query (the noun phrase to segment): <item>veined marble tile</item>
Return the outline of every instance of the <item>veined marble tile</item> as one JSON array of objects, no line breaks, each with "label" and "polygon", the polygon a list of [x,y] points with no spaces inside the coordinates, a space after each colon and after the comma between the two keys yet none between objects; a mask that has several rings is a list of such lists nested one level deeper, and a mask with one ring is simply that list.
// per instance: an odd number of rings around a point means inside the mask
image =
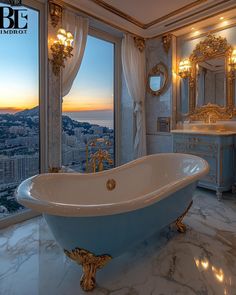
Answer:
[{"label": "veined marble tile", "polygon": [[[179,234],[173,227],[164,229],[161,233],[154,235],[125,254],[113,260],[104,268],[97,273],[97,288],[90,294],[101,295],[190,295],[194,294],[201,295],[236,295],[236,197],[228,194],[222,202],[218,202],[213,192],[198,189],[195,194],[193,206],[185,219],[188,229],[187,234]],[[0,295],[64,295],[85,294],[80,287],[81,268],[64,256],[63,252],[54,240],[46,224],[42,218],[37,218],[1,231],[0,236]]]}]

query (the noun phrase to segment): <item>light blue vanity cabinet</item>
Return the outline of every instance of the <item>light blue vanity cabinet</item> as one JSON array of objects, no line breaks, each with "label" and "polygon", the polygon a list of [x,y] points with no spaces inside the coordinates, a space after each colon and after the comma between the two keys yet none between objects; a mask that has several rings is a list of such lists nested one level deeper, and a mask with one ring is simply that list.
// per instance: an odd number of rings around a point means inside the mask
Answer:
[{"label": "light blue vanity cabinet", "polygon": [[199,181],[198,186],[210,189],[215,190],[219,200],[222,196],[222,192],[231,190],[234,185],[235,178],[234,173],[234,163],[235,159],[234,154],[234,144],[236,140],[234,135],[219,134],[207,134],[195,133],[179,132],[172,131],[173,135],[173,151],[177,153],[184,153],[191,154],[202,157],[208,162],[210,166],[210,170],[209,174]]}]

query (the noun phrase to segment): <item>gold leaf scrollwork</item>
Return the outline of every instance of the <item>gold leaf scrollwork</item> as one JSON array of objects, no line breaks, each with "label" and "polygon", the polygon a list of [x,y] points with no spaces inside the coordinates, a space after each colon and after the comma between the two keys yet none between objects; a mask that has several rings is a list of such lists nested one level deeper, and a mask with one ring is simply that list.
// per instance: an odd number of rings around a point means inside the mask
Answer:
[{"label": "gold leaf scrollwork", "polygon": [[145,39],[140,37],[134,37],[134,41],[136,46],[139,50],[141,52],[143,52],[145,48]]},{"label": "gold leaf scrollwork", "polygon": [[189,58],[191,62],[198,62],[214,56],[223,55],[226,53],[230,54],[232,52],[232,48],[230,44],[227,41],[227,39],[220,36],[218,37],[212,36],[214,35],[209,34],[206,39],[205,39],[198,44],[197,43],[196,47],[193,52],[190,56],[190,58]]},{"label": "gold leaf scrollwork", "polygon": [[230,108],[222,107],[218,105],[208,103],[208,104],[196,109],[195,110],[189,117],[190,121],[203,121],[206,123],[214,123],[218,120],[229,120],[232,118],[233,114],[232,110]]}]

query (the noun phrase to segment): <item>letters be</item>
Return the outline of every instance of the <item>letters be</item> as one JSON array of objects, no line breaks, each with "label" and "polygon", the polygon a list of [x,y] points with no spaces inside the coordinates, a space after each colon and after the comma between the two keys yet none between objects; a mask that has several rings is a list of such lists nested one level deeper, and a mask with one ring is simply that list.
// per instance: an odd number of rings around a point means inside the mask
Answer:
[{"label": "letters be", "polygon": [[[28,25],[27,23],[28,17],[28,15],[27,14],[23,14],[23,12],[27,11],[27,9],[14,9],[10,7],[0,7],[0,29],[27,29]],[[25,23],[23,27],[20,27],[20,18],[25,20]],[[4,24],[4,20],[7,20],[8,20],[8,27],[6,24],[7,21],[5,23],[5,27]],[[21,15],[20,13],[21,11]]]}]

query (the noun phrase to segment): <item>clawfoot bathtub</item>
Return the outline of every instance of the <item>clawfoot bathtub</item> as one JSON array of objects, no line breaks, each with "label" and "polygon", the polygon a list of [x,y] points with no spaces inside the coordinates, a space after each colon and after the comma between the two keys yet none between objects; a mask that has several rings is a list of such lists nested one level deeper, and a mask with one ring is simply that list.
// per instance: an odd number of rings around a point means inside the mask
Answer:
[{"label": "clawfoot bathtub", "polygon": [[186,231],[182,220],[192,201],[192,196],[198,179],[208,173],[209,168],[206,161],[196,156],[172,153],[168,154],[160,154],[147,156],[111,170],[97,173],[87,174],[72,173],[42,174],[30,178],[21,183],[16,192],[16,196],[19,202],[25,206],[37,211],[42,212],[56,240],[64,250],[65,254],[83,267],[84,274],[81,279],[81,287],[86,291],[92,290],[95,286],[95,280],[96,270],[104,266],[110,259],[118,256],[134,245],[166,226],[176,221],[177,229],[181,232]]}]

